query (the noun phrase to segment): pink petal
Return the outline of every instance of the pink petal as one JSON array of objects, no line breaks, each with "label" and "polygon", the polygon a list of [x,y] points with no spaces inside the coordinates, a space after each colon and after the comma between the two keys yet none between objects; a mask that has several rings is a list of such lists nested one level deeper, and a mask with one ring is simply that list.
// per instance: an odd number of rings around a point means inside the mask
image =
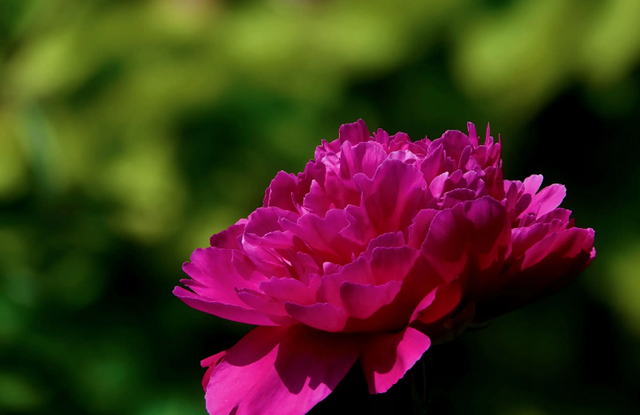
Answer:
[{"label": "pink petal", "polygon": [[[237,295],[245,304],[254,309],[265,314],[279,316],[288,316],[284,307],[284,302],[278,301],[265,294],[255,290],[245,289],[238,289]],[[291,320],[291,324],[295,323],[295,321]]]},{"label": "pink petal", "polygon": [[420,249],[426,237],[428,231],[433,219],[438,212],[436,209],[424,209],[419,211],[417,215],[414,217],[412,225],[408,228],[408,246],[416,249]]},{"label": "pink petal", "polygon": [[375,284],[383,284],[389,281],[402,281],[411,269],[415,261],[420,254],[419,250],[406,246],[395,248],[378,247],[372,250],[370,265],[373,278]]},{"label": "pink petal", "polygon": [[389,148],[388,147],[390,141],[390,138],[388,133],[382,129],[378,129],[373,135],[376,142],[380,144],[385,148]]},{"label": "pink petal", "polygon": [[298,211],[293,199],[292,195],[296,193],[298,185],[298,181],[295,175],[280,171],[277,174],[265,192],[264,205],[266,207],[277,207],[294,212]]},{"label": "pink petal", "polygon": [[420,250],[424,256],[440,275],[444,279],[449,281],[459,276],[466,266],[467,256],[467,237],[464,222],[464,213],[462,205],[456,205],[454,208],[441,211],[434,217],[425,240]]},{"label": "pink petal", "polygon": [[489,296],[485,296],[478,305],[478,314],[477,321],[482,321],[490,319],[525,305],[540,297],[556,291],[569,283],[591,262],[593,253],[594,231],[590,229],[571,228],[545,237],[526,251],[524,255],[511,264],[504,276],[505,284]]},{"label": "pink petal", "polygon": [[521,215],[531,212],[536,214],[537,218],[557,208],[561,203],[566,195],[566,190],[565,186],[558,184],[554,184],[545,188],[544,188],[534,196],[529,206]]},{"label": "pink petal", "polygon": [[318,182],[314,180],[311,183],[309,192],[304,196],[303,207],[311,213],[324,217],[325,214],[331,207],[332,202],[322,187]]},{"label": "pink petal", "polygon": [[400,232],[389,232],[376,237],[370,241],[367,247],[365,254],[368,260],[371,260],[371,256],[374,249],[380,247],[385,247],[397,248],[405,246],[404,235]]},{"label": "pink petal", "polygon": [[383,393],[387,391],[420,359],[431,343],[427,336],[410,326],[401,332],[393,334],[379,334],[366,342],[366,346],[361,355],[360,360],[371,394]]},{"label": "pink petal", "polygon": [[459,280],[457,279],[451,282],[440,285],[425,297],[418,305],[412,315],[410,321],[412,322],[417,320],[421,323],[425,324],[429,324],[441,319],[453,311],[458,305],[462,297],[462,287]]},{"label": "pink petal", "polygon": [[332,392],[356,361],[361,347],[357,338],[347,335],[337,335],[315,331],[302,326],[293,326],[286,328],[272,328],[258,327],[248,334],[229,350],[211,374],[206,390],[206,405],[209,415],[267,415],[271,414],[286,415],[303,415]]},{"label": "pink petal", "polygon": [[328,303],[318,303],[308,306],[296,304],[291,302],[287,302],[284,307],[291,317],[308,326],[321,330],[331,332],[338,332],[344,329],[347,319],[347,315],[344,310]]},{"label": "pink petal", "polygon": [[206,393],[206,388],[209,382],[211,374],[217,365],[222,359],[226,355],[226,351],[222,351],[201,361],[201,365],[203,368],[207,368],[203,377],[202,382],[202,386]]},{"label": "pink petal", "polygon": [[490,167],[485,170],[485,175],[483,179],[485,183],[485,187],[487,191],[490,196],[497,200],[501,200],[505,198],[504,185],[503,172],[501,167]]},{"label": "pink petal", "polygon": [[478,264],[481,270],[487,269],[493,263],[502,261],[507,254],[510,247],[511,229],[506,209],[496,200],[487,196],[476,201],[470,202],[465,205],[465,215],[470,224],[469,235],[469,241],[473,249],[477,256]]},{"label": "pink petal", "polygon": [[456,165],[459,160],[464,149],[472,144],[470,139],[466,135],[459,131],[449,130],[443,134],[441,138],[434,141],[434,144],[441,142],[446,155],[456,161]]},{"label": "pink petal", "polygon": [[318,300],[322,302],[327,302],[340,307],[342,303],[340,295],[340,287],[344,282],[348,282],[362,284],[372,284],[375,282],[370,265],[365,257],[361,256],[357,260],[346,265],[340,269],[337,273],[323,276],[321,280],[320,286],[318,290]]},{"label": "pink petal", "polygon": [[372,178],[380,164],[387,158],[387,154],[384,150],[381,145],[375,142],[363,142],[352,146],[349,142],[345,142],[341,148],[340,174],[343,179],[351,179],[356,173],[364,173],[367,177]]},{"label": "pink petal", "polygon": [[175,287],[172,293],[186,304],[195,309],[207,313],[212,314],[218,317],[229,320],[247,324],[269,326],[277,325],[268,316],[255,310],[247,308],[247,306],[242,306],[231,304],[226,304],[206,299],[199,296],[181,287]]},{"label": "pink petal", "polygon": [[444,209],[450,208],[456,205],[456,204],[468,201],[472,201],[476,199],[476,192],[470,189],[462,188],[458,188],[445,193],[442,201],[440,204],[441,208]]},{"label": "pink petal", "polygon": [[345,309],[349,316],[355,317],[361,319],[366,319],[370,317],[382,307],[389,304],[394,301],[402,286],[401,281],[390,281],[383,285],[365,285],[346,282],[342,283],[340,287],[340,295]]},{"label": "pink petal", "polygon": [[272,298],[276,300],[284,302],[288,301],[292,301],[298,304],[305,305],[309,305],[315,303],[316,291],[313,286],[307,286],[298,280],[291,278],[276,278],[274,277],[267,281],[260,282],[259,289]]},{"label": "pink petal", "polygon": [[478,147],[479,143],[479,138],[477,132],[477,130],[474,124],[470,122],[467,123],[468,135],[469,139],[474,147]]},{"label": "pink petal", "polygon": [[422,173],[415,167],[396,160],[387,160],[380,165],[372,181],[363,175],[357,175],[353,178],[363,187],[363,202],[370,220],[380,234],[406,228],[424,200],[426,185]]},{"label": "pink petal", "polygon": [[527,250],[540,241],[549,234],[549,224],[545,223],[535,223],[527,227],[516,228],[512,230],[512,248],[511,257],[517,258],[524,254]]},{"label": "pink petal", "polygon": [[360,206],[347,206],[345,210],[347,214],[347,218],[350,224],[340,232],[344,237],[355,242],[362,247],[366,247],[370,241],[379,234],[371,222],[364,207]]},{"label": "pink petal", "polygon": [[239,236],[241,236],[244,231],[245,223],[236,223],[225,230],[219,233],[213,235],[210,239],[210,245],[213,247],[228,249],[239,249],[239,245],[237,240]]},{"label": "pink petal", "polygon": [[183,271],[192,278],[195,283],[189,283],[189,280],[185,280],[185,284],[200,296],[205,297],[210,300],[227,304],[244,305],[239,300],[235,292],[234,288],[250,288],[255,287],[256,283],[247,280],[241,276],[233,265],[232,258],[237,251],[216,248],[197,248],[191,255],[191,262],[187,262],[183,264]]},{"label": "pink petal", "polygon": [[363,142],[369,141],[370,137],[369,131],[365,123],[361,118],[357,122],[353,123],[344,124],[340,127],[339,132],[339,141],[341,144],[347,141],[353,145]]},{"label": "pink petal", "polygon": [[311,213],[301,216],[295,223],[284,219],[280,223],[283,229],[287,230],[300,237],[307,245],[313,249],[314,253],[320,256],[326,261],[341,263],[348,262],[351,258],[353,253],[357,248],[357,244],[342,236],[340,232],[349,225],[345,210],[333,209],[327,212],[324,218]]},{"label": "pink petal", "polygon": [[423,161],[420,168],[423,175],[424,179],[427,183],[431,183],[434,178],[442,173],[445,160],[445,156],[444,151],[442,144],[437,144],[434,150],[430,150],[429,154]]},{"label": "pink petal", "polygon": [[543,181],[543,175],[531,175],[524,180],[522,184],[523,189],[523,193],[528,194],[535,195],[538,191]]},{"label": "pink petal", "polygon": [[297,221],[298,215],[290,211],[277,207],[269,207],[267,208],[257,208],[249,217],[245,229],[245,233],[254,235],[258,237],[263,237],[274,232],[281,232],[282,228],[278,221],[283,218],[293,222]]}]

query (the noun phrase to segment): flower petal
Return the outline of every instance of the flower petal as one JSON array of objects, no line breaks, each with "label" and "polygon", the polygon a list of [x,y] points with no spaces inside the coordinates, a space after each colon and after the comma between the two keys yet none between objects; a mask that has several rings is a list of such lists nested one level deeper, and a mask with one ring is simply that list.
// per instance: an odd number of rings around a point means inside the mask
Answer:
[{"label": "flower petal", "polygon": [[418,304],[411,317],[410,322],[417,321],[424,324],[430,324],[444,317],[455,309],[458,305],[462,297],[462,287],[459,280],[457,279],[451,282],[440,285],[430,293]]},{"label": "flower petal", "polygon": [[529,303],[540,297],[556,291],[571,282],[591,261],[594,255],[593,247],[595,232],[591,229],[572,228],[560,232],[548,235],[530,248],[506,270],[504,277],[504,284],[488,296],[484,297],[478,305],[477,321],[483,321],[493,318]]},{"label": "flower petal", "polygon": [[298,211],[294,201],[293,195],[296,193],[298,185],[298,181],[295,175],[280,171],[276,175],[267,189],[265,193],[264,202],[263,201],[264,207],[277,207],[294,212]]},{"label": "flower petal", "polygon": [[409,226],[411,221],[427,194],[426,190],[427,186],[422,174],[415,166],[404,163],[398,160],[387,160],[381,164],[372,180],[361,173],[353,177],[363,190],[363,202],[370,220],[377,230],[379,234],[401,230]]},{"label": "flower petal", "polygon": [[221,318],[246,324],[270,326],[276,325],[276,323],[263,314],[255,310],[243,306],[232,304],[226,304],[206,299],[195,294],[181,287],[175,287],[172,293],[189,306],[197,310],[214,315]]},{"label": "flower petal", "polygon": [[558,184],[554,184],[544,188],[534,196],[526,210],[519,215],[522,216],[528,213],[535,213],[538,218],[558,207],[566,196],[566,190],[565,186]]},{"label": "flower petal", "polygon": [[423,255],[442,277],[447,280],[451,280],[459,276],[466,266],[467,256],[467,236],[465,231],[463,206],[459,204],[450,209],[441,211],[433,218],[426,237],[421,249]]},{"label": "flower petal", "polygon": [[[211,247],[196,249],[191,256],[191,262],[183,263],[183,271],[194,280],[183,280],[184,284],[188,286],[198,295],[210,300],[227,304],[242,305],[235,292],[234,288],[254,288],[258,282],[248,280],[242,277],[234,265],[233,256],[244,256],[238,251]],[[257,281],[262,274],[251,274]],[[267,279],[263,275],[261,279]]]},{"label": "flower petal", "polygon": [[402,287],[401,281],[390,281],[383,285],[366,285],[347,282],[342,283],[340,287],[340,296],[345,309],[349,316],[355,317],[361,319],[366,319],[370,317],[382,307],[393,302]]},{"label": "flower petal", "polygon": [[239,249],[238,238],[243,234],[245,225],[248,220],[244,219],[233,225],[223,231],[213,235],[210,238],[210,245],[214,247],[226,249]]},{"label": "flower petal", "polygon": [[360,358],[361,365],[371,394],[383,393],[390,389],[422,356],[426,350],[430,347],[431,341],[426,335],[408,326],[403,332],[392,334],[379,334],[368,340]]},{"label": "flower petal", "polygon": [[370,137],[370,133],[365,123],[361,118],[357,122],[353,123],[349,123],[341,125],[339,132],[339,141],[341,144],[347,141],[353,145],[363,142],[369,141]]},{"label": "flower petal", "polygon": [[291,302],[287,302],[284,307],[291,317],[308,326],[321,330],[331,332],[338,332],[344,329],[347,319],[347,315],[344,310],[328,303],[318,303],[308,306],[296,304]]},{"label": "flower petal", "polygon": [[411,269],[415,261],[420,254],[420,251],[407,246],[397,248],[383,247],[378,247],[372,250],[370,264],[372,276],[375,284],[384,284],[389,281],[402,281]]},{"label": "flower petal", "polygon": [[258,327],[248,334],[229,350],[211,374],[206,390],[206,406],[209,415],[303,415],[332,392],[356,361],[361,347],[357,337],[319,332],[302,326],[293,326],[284,328],[274,328]]}]

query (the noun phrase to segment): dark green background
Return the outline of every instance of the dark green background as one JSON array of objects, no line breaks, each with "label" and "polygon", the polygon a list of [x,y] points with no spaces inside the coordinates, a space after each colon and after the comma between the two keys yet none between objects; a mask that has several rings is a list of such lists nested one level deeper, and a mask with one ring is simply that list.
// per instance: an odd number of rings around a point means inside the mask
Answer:
[{"label": "dark green background", "polygon": [[[321,139],[335,139],[339,125],[362,117],[372,129],[403,130],[415,138],[437,138],[447,129],[465,129],[468,120],[503,135],[505,177],[518,180],[536,172],[569,188],[564,205],[572,210],[579,226],[596,228],[597,259],[575,284],[548,299],[499,319],[485,330],[467,333],[449,345],[436,348],[436,413],[526,415],[639,413],[640,357],[640,132],[640,3],[636,0],[361,0],[357,1],[73,0],[1,0],[0,9],[0,414],[79,414],[204,415],[199,360],[233,345],[249,328],[191,310],[170,294],[182,276],[181,265],[196,247],[207,245],[209,235],[225,228],[260,205],[265,187],[278,170],[300,171]],[[363,395],[352,396],[351,408],[367,408]],[[344,389],[364,382],[352,373]],[[350,392],[328,397],[327,409]],[[395,413],[381,403],[372,406],[381,413]]]}]

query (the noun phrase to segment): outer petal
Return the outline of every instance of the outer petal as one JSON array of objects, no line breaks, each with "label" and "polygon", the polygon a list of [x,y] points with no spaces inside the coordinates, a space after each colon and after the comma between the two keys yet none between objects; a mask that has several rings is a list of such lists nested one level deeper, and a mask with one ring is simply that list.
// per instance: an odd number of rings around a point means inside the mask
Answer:
[{"label": "outer petal", "polygon": [[543,296],[558,290],[573,280],[591,261],[595,254],[593,250],[594,236],[594,231],[590,229],[571,228],[555,234],[548,235],[528,249],[523,256],[512,262],[504,276],[504,284],[490,296],[484,297],[478,305],[478,316],[476,321],[484,321],[498,316],[525,305]]},{"label": "outer petal", "polygon": [[201,365],[203,368],[207,368],[202,380],[202,386],[206,393],[207,384],[208,385],[211,374],[217,365],[222,359],[226,355],[226,351],[223,351],[204,359],[201,361]]},{"label": "outer petal", "polygon": [[559,206],[566,195],[566,190],[565,186],[558,184],[554,184],[544,188],[534,196],[529,206],[520,216],[526,215],[528,213],[535,213],[537,218],[545,214],[553,210]]},{"label": "outer petal", "polygon": [[423,324],[430,324],[444,317],[453,311],[458,305],[462,296],[462,288],[459,280],[455,279],[450,283],[440,285],[430,293],[418,304],[411,317],[411,322],[416,321]]},{"label": "outer petal", "polygon": [[197,310],[217,316],[221,318],[246,324],[270,326],[277,325],[265,315],[255,310],[247,308],[247,306],[234,305],[221,303],[203,298],[181,287],[175,287],[173,292],[178,298],[191,307]]},{"label": "outer petal", "polygon": [[230,227],[223,231],[213,235],[210,239],[210,246],[227,249],[239,249],[238,241],[238,237],[241,236],[244,231],[246,220],[247,219],[243,219]]},{"label": "outer petal", "polygon": [[301,326],[293,326],[286,328],[272,328],[258,327],[248,334],[228,351],[212,372],[206,390],[206,407],[210,415],[304,415],[316,404],[330,394],[356,361],[360,350],[360,340],[354,336],[323,333]]},{"label": "outer petal", "polygon": [[413,328],[409,327],[401,332],[393,334],[380,334],[367,341],[367,344],[360,357],[361,364],[369,387],[369,392],[373,394],[386,392],[392,386],[416,363],[430,346],[430,339],[424,334]]},{"label": "outer petal", "polygon": [[295,175],[280,171],[276,175],[267,189],[265,193],[265,197],[263,203],[264,207],[277,207],[294,212],[298,212],[294,202],[294,196],[297,190],[298,185],[298,181]]},{"label": "outer petal", "polygon": [[339,141],[341,144],[347,141],[354,145],[363,142],[369,141],[370,137],[369,131],[365,123],[361,118],[357,122],[353,123],[344,124],[340,126],[339,133]]},{"label": "outer petal", "polygon": [[234,265],[234,254],[244,256],[237,251],[210,247],[212,248],[196,249],[191,256],[191,262],[186,262],[183,266],[183,271],[193,279],[181,281],[194,291],[197,295],[210,300],[228,304],[242,305],[235,292],[235,288],[253,288],[260,279],[267,279],[256,271],[250,274],[256,280],[252,281],[243,278]]}]

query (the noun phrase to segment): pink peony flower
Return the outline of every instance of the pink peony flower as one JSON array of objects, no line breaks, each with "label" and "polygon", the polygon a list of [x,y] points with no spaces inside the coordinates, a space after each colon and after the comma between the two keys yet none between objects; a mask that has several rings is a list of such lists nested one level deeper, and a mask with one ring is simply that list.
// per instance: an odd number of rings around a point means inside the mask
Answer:
[{"label": "pink peony flower", "polygon": [[433,343],[450,340],[474,322],[486,321],[524,305],[569,283],[595,257],[593,229],[576,228],[567,209],[559,208],[566,189],[557,183],[539,190],[543,176],[533,175],[521,182],[503,180],[500,142],[495,142],[488,132],[481,146],[474,124],[468,123],[469,134],[447,130],[440,139],[412,142],[404,132],[390,136],[381,129],[371,136],[363,120],[341,126],[338,139],[318,146],[314,157],[298,175],[279,172],[266,191],[263,206],[210,240],[210,248],[196,249],[183,268],[190,278],[180,281],[191,290],[176,286],[173,293],[192,308],[226,319],[258,326],[230,349],[203,360],[207,411],[213,415],[302,415],[327,396],[359,359],[371,394],[388,391]]}]

